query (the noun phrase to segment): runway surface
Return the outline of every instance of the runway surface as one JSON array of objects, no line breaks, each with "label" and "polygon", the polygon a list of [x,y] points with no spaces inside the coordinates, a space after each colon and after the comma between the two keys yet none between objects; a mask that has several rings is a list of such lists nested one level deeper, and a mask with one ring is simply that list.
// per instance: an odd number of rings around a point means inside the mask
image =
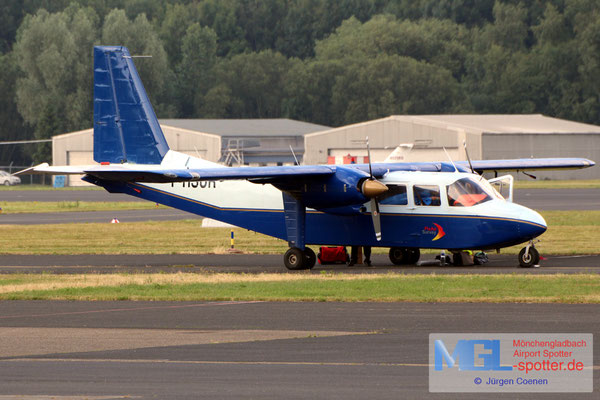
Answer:
[{"label": "runway surface", "polygon": [[[600,330],[600,308],[596,305],[531,304],[338,303],[198,302],[115,302],[11,301],[0,302],[0,398],[51,399],[198,399],[430,399],[480,399],[482,394],[428,393],[428,334],[438,332],[578,332],[598,334]],[[556,393],[534,394],[516,393],[512,394],[485,394],[485,399],[531,399],[598,398],[598,393],[572,395]],[[594,385],[598,391],[600,375],[595,371]],[[598,354],[599,344],[597,339],[593,350]]]},{"label": "runway surface", "polygon": [[[595,210],[600,209],[600,189],[515,189],[514,195],[515,202],[537,210]],[[101,201],[105,202],[118,201],[145,201],[132,196],[121,194],[112,194],[102,190],[12,190],[8,191],[0,191],[0,201],[36,201],[40,202],[57,201]]]},{"label": "runway surface", "polygon": [[[37,213],[10,214],[8,206],[6,211],[0,214],[0,224],[46,224],[69,223],[106,222],[116,218],[123,222],[135,222],[151,220],[157,221],[201,218],[193,214],[173,209],[154,209],[146,210],[87,212]],[[600,189],[522,189],[515,191],[515,202],[536,210],[600,210]],[[107,201],[144,201],[134,197],[120,194],[111,194],[107,192],[95,190],[33,191],[23,190],[25,191],[0,191],[0,201]]]},{"label": "runway surface", "polygon": [[[48,272],[62,274],[85,273],[125,273],[196,272],[291,273],[307,273],[307,271],[289,271],[284,267],[282,255],[226,254],[222,255],[208,254],[186,254],[180,255],[160,254],[158,255],[3,255],[0,259],[0,273],[37,273]],[[519,268],[516,255],[489,254],[489,263],[478,266],[393,266],[386,255],[374,254],[373,258],[373,267],[358,265],[351,267],[344,265],[316,265],[309,273],[318,274],[324,271],[346,273],[383,273],[394,272],[398,273],[447,274],[544,274],[571,273],[600,273],[600,255],[578,256],[550,256],[540,262],[541,268]],[[435,255],[425,253],[420,259],[434,261]]]}]

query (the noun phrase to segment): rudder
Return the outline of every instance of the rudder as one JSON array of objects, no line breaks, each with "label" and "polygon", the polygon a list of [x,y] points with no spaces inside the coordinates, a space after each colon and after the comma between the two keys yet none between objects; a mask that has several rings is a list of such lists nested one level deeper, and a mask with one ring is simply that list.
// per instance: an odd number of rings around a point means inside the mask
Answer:
[{"label": "rudder", "polygon": [[160,164],[169,149],[167,143],[149,99],[127,48],[119,46],[94,46],[94,160],[97,162],[149,164]]}]

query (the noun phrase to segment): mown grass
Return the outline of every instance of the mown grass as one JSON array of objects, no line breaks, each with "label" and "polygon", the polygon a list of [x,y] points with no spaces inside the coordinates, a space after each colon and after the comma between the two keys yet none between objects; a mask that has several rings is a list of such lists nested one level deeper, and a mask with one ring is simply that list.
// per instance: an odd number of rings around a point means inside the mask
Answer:
[{"label": "mown grass", "polygon": [[153,209],[158,207],[163,208],[168,208],[165,206],[158,206],[154,203],[141,201],[125,202],[100,202],[78,201],[39,202],[26,202],[16,201],[14,202],[0,201],[0,207],[3,213],[11,214],[22,213],[38,213],[61,212],[86,211],[108,211],[131,210],[136,210]]},{"label": "mown grass", "polygon": [[600,274],[550,275],[471,275],[467,276],[435,275],[407,275],[392,273],[385,275],[357,275],[325,274],[321,275],[303,274],[286,275],[276,274],[243,275],[237,274],[206,274],[180,274],[131,275],[99,275],[95,277],[80,275],[75,276],[53,275],[0,276],[0,300],[129,300],[201,301],[244,300],[275,301],[342,301],[346,302],[365,301],[389,302],[491,302],[564,303],[600,303]]},{"label": "mown grass", "polygon": [[[183,220],[181,221],[158,221],[114,224],[106,223],[65,224],[47,225],[0,225],[0,254],[187,254],[224,253],[230,247],[230,228],[201,228],[200,220]],[[600,254],[600,211],[547,211],[542,213],[549,226],[537,247],[542,254]],[[248,253],[267,254],[281,254],[287,250],[287,242],[239,228],[234,228],[236,248]],[[523,247],[521,245],[501,250],[504,254],[516,254]],[[384,248],[372,250],[377,254],[387,253],[388,249]]]},{"label": "mown grass", "polygon": [[[201,228],[201,220],[181,220],[179,221],[153,221],[115,224],[105,223],[98,223],[35,225],[0,225],[0,254],[185,254],[224,253],[230,246],[230,228]],[[238,228],[234,229],[237,248],[245,252],[268,254],[283,253],[287,248],[287,242]]]},{"label": "mown grass", "polygon": [[600,180],[520,180],[515,182],[515,188],[518,189],[589,189],[595,189],[600,188]]}]

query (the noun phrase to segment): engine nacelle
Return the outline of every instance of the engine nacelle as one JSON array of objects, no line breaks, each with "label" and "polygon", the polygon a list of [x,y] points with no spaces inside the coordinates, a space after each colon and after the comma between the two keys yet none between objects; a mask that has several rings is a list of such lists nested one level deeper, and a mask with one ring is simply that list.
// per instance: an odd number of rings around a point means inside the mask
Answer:
[{"label": "engine nacelle", "polygon": [[274,185],[282,190],[286,191],[298,199],[301,199],[306,207],[317,209],[329,209],[348,206],[364,204],[377,195],[387,190],[386,186],[375,180],[370,180],[369,174],[356,168],[337,166],[334,174],[323,179],[307,181],[300,191],[287,189],[285,183],[278,183]]}]

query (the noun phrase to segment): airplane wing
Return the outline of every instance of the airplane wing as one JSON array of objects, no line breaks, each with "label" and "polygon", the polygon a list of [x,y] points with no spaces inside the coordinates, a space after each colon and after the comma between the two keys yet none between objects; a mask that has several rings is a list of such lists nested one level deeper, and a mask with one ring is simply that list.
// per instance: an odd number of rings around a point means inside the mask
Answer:
[{"label": "airplane wing", "polygon": [[247,167],[233,168],[229,167],[196,169],[166,168],[160,165],[111,164],[107,165],[71,166],[54,167],[45,163],[15,173],[15,175],[31,173],[38,174],[42,173],[54,175],[85,174],[104,180],[122,182],[140,182],[163,183],[204,180],[220,180],[241,179],[255,180],[259,179],[262,181],[294,178],[308,178],[323,177],[335,174],[336,167],[324,166],[287,166],[265,167]]},{"label": "airplane wing", "polygon": [[[296,166],[200,168],[171,168],[160,165],[112,164],[106,165],[72,166],[55,167],[44,163],[18,172],[13,175],[32,173],[61,174],[87,174],[106,181],[164,183],[203,180],[248,180],[258,183],[271,183],[284,182],[291,185],[295,179],[299,183],[303,183],[307,180],[317,181],[340,172],[356,176],[362,179],[368,176],[368,164]],[[473,169],[479,173],[495,171],[515,171],[579,169],[595,166],[595,162],[584,158],[532,158],[530,159],[481,160],[472,161]],[[454,167],[449,162],[422,162],[418,163],[388,163],[372,165],[374,178],[380,178],[388,172],[403,171],[454,172]],[[456,166],[462,171],[470,171],[468,161],[456,161]]]},{"label": "airplane wing", "polygon": [[[574,169],[579,169],[594,166],[596,162],[583,158],[532,158],[528,159],[517,159],[495,160],[478,160],[472,161],[473,169],[479,173],[497,171],[520,171]],[[459,161],[455,163],[469,169],[468,161]]]}]

